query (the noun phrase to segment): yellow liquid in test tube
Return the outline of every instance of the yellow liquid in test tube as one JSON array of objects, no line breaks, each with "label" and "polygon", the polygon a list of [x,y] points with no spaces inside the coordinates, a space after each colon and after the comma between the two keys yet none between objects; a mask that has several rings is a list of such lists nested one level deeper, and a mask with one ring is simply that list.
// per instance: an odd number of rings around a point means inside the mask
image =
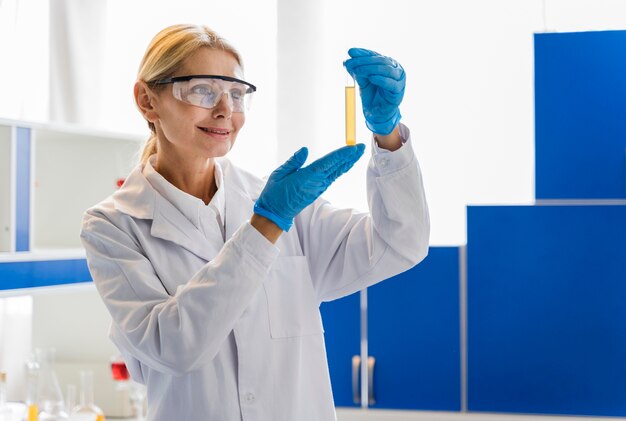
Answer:
[{"label": "yellow liquid in test tube", "polygon": [[346,145],[356,145],[356,126],[355,103],[355,87],[353,83],[352,86],[345,86],[345,113],[346,141]]},{"label": "yellow liquid in test tube", "polygon": [[32,404],[28,406],[27,411],[27,421],[37,421],[38,417],[38,406],[34,404]]}]

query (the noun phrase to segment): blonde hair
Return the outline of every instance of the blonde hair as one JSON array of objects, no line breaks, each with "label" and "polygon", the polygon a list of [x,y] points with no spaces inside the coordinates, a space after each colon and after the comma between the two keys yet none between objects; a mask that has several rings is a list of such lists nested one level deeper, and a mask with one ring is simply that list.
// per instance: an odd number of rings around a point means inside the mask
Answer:
[{"label": "blonde hair", "polygon": [[[175,73],[187,57],[203,47],[222,50],[231,53],[243,70],[243,65],[240,55],[236,49],[214,31],[205,25],[179,24],[164,28],[152,39],[141,62],[138,74],[138,80],[144,81],[153,89],[158,89],[160,85],[154,85],[153,82],[170,76]],[[151,133],[142,151],[140,161],[145,165],[150,155],[157,153],[157,145],[156,130],[153,123],[147,122]]]}]

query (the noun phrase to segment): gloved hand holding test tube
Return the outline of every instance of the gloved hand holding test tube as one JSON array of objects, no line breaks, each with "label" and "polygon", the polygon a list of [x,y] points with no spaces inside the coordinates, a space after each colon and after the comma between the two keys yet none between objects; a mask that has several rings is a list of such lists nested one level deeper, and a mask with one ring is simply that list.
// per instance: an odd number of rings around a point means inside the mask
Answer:
[{"label": "gloved hand holding test tube", "polygon": [[[344,63],[346,70],[356,81],[359,87],[363,110],[367,127],[374,133],[380,135],[388,135],[394,130],[400,121],[401,117],[399,106],[403,98],[406,82],[406,75],[402,66],[393,59],[373,51],[361,48],[350,48],[348,52],[351,58],[347,59]],[[346,88],[346,130],[348,127],[348,88]]]}]

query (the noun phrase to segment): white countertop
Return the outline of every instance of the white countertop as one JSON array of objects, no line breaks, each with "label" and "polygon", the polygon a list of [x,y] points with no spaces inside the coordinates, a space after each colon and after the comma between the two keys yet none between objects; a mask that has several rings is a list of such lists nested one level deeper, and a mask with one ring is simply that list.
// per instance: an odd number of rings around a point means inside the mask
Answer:
[{"label": "white countertop", "polygon": [[441,411],[407,411],[364,409],[355,409],[337,408],[337,421],[609,421],[626,421],[626,418],[616,417],[597,417],[575,416],[539,415],[488,413],[449,412]]},{"label": "white countertop", "polygon": [[[551,415],[501,414],[503,413],[479,413],[434,411],[396,411],[398,410],[356,409],[339,408],[336,410],[337,416],[337,421],[608,421],[626,421],[626,418],[616,417],[559,416]],[[21,421],[25,408],[24,404],[12,402],[8,404],[13,412],[13,421]],[[135,418],[123,418],[107,417],[108,420],[131,421],[135,421]]]}]

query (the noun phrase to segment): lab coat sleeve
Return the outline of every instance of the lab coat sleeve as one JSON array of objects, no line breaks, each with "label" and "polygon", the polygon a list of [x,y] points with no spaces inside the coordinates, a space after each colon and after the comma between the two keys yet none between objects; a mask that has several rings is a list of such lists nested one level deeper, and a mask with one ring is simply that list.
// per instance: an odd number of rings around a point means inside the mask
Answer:
[{"label": "lab coat sleeve", "polygon": [[86,250],[87,260],[95,285],[111,315],[115,328],[111,331],[120,336],[110,338],[119,346],[138,360],[156,370],[174,375],[180,375],[193,370],[213,359],[261,284],[280,251],[248,223],[244,224],[223,247],[215,259],[203,266],[185,285],[178,288],[173,296],[169,295],[161,283],[151,263],[142,252],[137,239],[99,214],[88,212],[84,218],[81,239]]},{"label": "lab coat sleeve", "polygon": [[298,216],[296,224],[304,253],[307,257],[313,282],[319,301],[330,301],[350,294],[409,269],[425,258],[428,252],[430,226],[428,208],[425,196],[420,168],[414,152],[408,128],[401,124],[400,133],[404,143],[398,150],[391,152],[378,147],[372,137],[372,155],[368,164],[366,179],[369,213],[360,213],[350,209],[337,209],[321,197]]}]

